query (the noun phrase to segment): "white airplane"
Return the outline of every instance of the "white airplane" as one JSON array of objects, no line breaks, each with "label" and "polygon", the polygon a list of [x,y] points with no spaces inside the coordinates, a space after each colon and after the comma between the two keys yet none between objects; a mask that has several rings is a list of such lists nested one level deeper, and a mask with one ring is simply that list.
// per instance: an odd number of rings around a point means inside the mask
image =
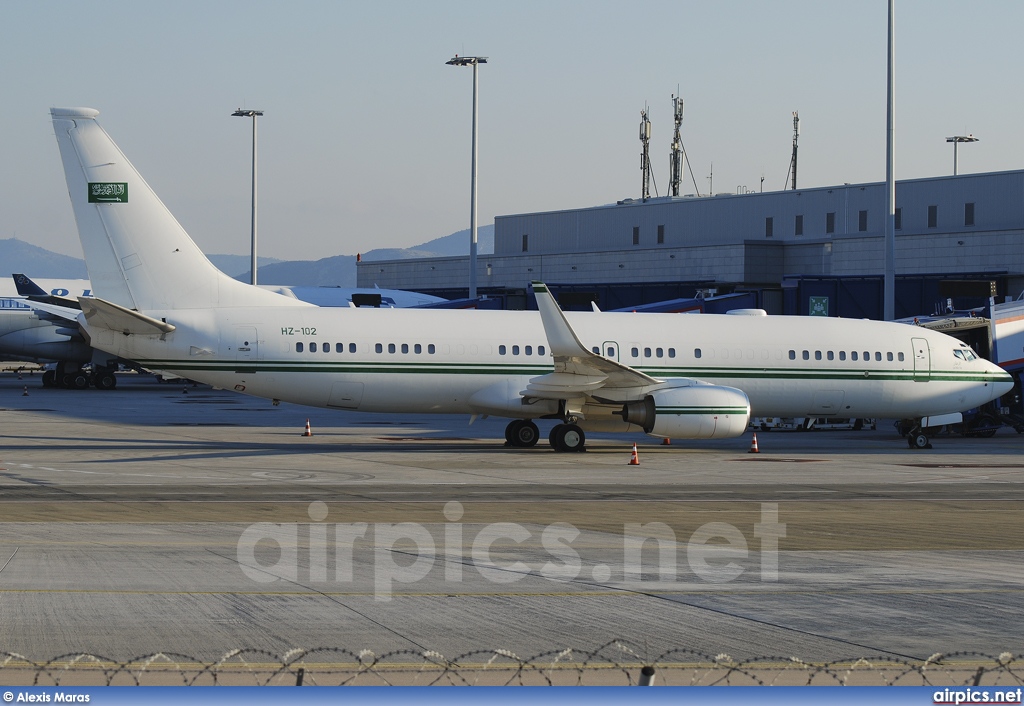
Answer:
[{"label": "white airplane", "polygon": [[508,417],[506,440],[511,446],[534,446],[540,433],[533,419],[557,419],[548,440],[557,451],[583,451],[586,430],[635,431],[678,439],[735,437],[745,432],[750,415],[879,417],[915,420],[910,446],[929,446],[921,424],[941,423],[1011,390],[1011,377],[957,340],[933,331],[877,321],[753,315],[701,315],[594,313],[563,314],[543,283],[533,283],[540,312],[319,308],[238,282],[215,269],[97,122],[98,111],[85,108],[51,109],[74,212],[94,291],[92,297],[80,297],[82,312],[70,312],[94,347],[150,367],[252,395],[307,405],[388,413],[457,413]]},{"label": "white airplane", "polygon": [[[91,385],[103,390],[115,389],[118,361],[105,353],[94,350],[85,341],[76,323],[70,325],[66,319],[35,311],[26,300],[31,297],[41,301],[68,305],[64,300],[71,298],[70,306],[78,308],[77,296],[91,297],[92,289],[89,280],[63,280],[41,279],[37,282],[23,274],[13,273],[13,279],[0,277],[0,359],[47,363],[53,362],[57,365],[42,374],[43,387],[59,386],[75,389],[85,389]],[[374,288],[305,287],[260,285],[264,289],[321,306],[348,306],[407,307],[438,304],[447,300],[437,297],[408,291]]]},{"label": "white airplane", "polygon": [[[77,325],[59,317],[35,311],[23,295],[17,291],[14,279],[0,277],[0,359],[36,362],[60,361],[55,370],[47,370],[42,376],[44,387],[62,383],[70,387],[86,387],[91,380],[99,389],[112,389],[116,382],[110,368],[105,366],[107,354],[99,354],[94,361],[94,352],[85,342]],[[78,295],[91,296],[91,289],[88,280],[39,280],[57,300],[70,298],[75,304]],[[82,365],[94,362],[94,372],[90,377],[82,373]]]}]

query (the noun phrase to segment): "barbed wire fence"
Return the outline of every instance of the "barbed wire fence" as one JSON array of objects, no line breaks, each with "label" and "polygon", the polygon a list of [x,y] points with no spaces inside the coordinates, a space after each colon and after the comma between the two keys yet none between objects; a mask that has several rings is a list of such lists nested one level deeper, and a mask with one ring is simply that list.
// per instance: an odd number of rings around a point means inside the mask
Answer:
[{"label": "barbed wire fence", "polygon": [[1024,686],[1024,665],[1007,651],[997,656],[974,652],[936,653],[923,662],[880,656],[821,662],[804,661],[795,657],[761,657],[737,660],[725,654],[710,655],[687,649],[672,649],[648,658],[634,645],[617,639],[592,650],[563,649],[539,653],[525,658],[504,649],[470,651],[450,659],[434,651],[397,650],[378,655],[368,650],[356,652],[343,648],[293,649],[282,656],[260,649],[236,649],[209,663],[178,653],[155,653],[120,662],[89,653],[69,653],[38,662],[16,653],[0,650],[0,683],[11,685],[54,686],[286,685],[292,686],[443,685],[671,685],[675,686],[760,685],[794,686],[805,685],[866,686],[870,685],[949,686]]}]

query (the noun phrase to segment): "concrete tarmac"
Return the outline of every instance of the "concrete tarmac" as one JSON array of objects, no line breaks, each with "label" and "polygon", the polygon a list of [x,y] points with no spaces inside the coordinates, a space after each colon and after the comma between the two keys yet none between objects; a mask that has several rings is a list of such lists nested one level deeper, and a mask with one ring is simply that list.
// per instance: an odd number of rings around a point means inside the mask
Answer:
[{"label": "concrete tarmac", "polygon": [[[674,441],[669,447],[644,436],[591,434],[586,454],[557,454],[544,444],[525,451],[503,447],[504,420],[349,413],[299,407],[125,373],[114,392],[42,389],[37,378],[0,375],[0,649],[38,660],[84,651],[123,661],[152,652],[175,652],[211,662],[234,648],[259,648],[274,654],[321,645],[376,652],[436,650],[448,658],[497,647],[525,657],[568,647],[587,650],[617,639],[648,660],[677,647],[739,659],[773,655],[817,661],[866,656],[924,659],[937,652],[1021,653],[1024,642],[1024,438],[1005,428],[992,438],[935,437],[930,451],[910,451],[887,422],[876,431],[758,432],[760,454],[749,454],[750,435],[727,441]],[[627,466],[633,441],[638,441],[640,466]],[[301,436],[308,417],[314,436]]]}]

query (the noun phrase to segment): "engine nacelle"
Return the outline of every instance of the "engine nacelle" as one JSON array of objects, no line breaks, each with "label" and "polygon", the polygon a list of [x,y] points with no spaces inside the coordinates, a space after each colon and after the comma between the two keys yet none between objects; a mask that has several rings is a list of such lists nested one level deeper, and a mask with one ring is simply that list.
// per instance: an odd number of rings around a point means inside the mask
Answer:
[{"label": "engine nacelle", "polygon": [[714,385],[697,381],[688,381],[688,384],[657,390],[640,401],[625,404],[621,413],[624,421],[642,427],[646,433],[655,436],[679,439],[708,439],[737,437],[745,432],[749,423],[750,413],[749,400],[744,392],[735,388]]}]

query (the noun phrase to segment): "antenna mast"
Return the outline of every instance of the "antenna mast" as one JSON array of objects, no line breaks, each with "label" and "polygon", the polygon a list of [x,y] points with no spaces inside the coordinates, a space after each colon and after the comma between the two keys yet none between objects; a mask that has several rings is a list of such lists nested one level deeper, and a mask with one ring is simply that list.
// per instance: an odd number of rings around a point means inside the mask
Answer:
[{"label": "antenna mast", "polygon": [[670,156],[670,185],[669,192],[670,196],[679,197],[682,170],[682,162],[683,152],[680,131],[683,115],[683,100],[679,96],[672,95],[675,127]]},{"label": "antenna mast", "polygon": [[797,190],[797,165],[798,143],[798,138],[800,133],[798,111],[792,112],[793,118],[794,133],[793,138],[793,145],[791,162],[792,172],[792,189]]},{"label": "antenna mast", "polygon": [[651,172],[649,156],[649,145],[651,134],[651,125],[645,105],[645,109],[641,111],[641,122],[639,132],[639,137],[643,146],[641,157],[642,185],[642,200],[645,201],[650,198],[650,180]]}]

